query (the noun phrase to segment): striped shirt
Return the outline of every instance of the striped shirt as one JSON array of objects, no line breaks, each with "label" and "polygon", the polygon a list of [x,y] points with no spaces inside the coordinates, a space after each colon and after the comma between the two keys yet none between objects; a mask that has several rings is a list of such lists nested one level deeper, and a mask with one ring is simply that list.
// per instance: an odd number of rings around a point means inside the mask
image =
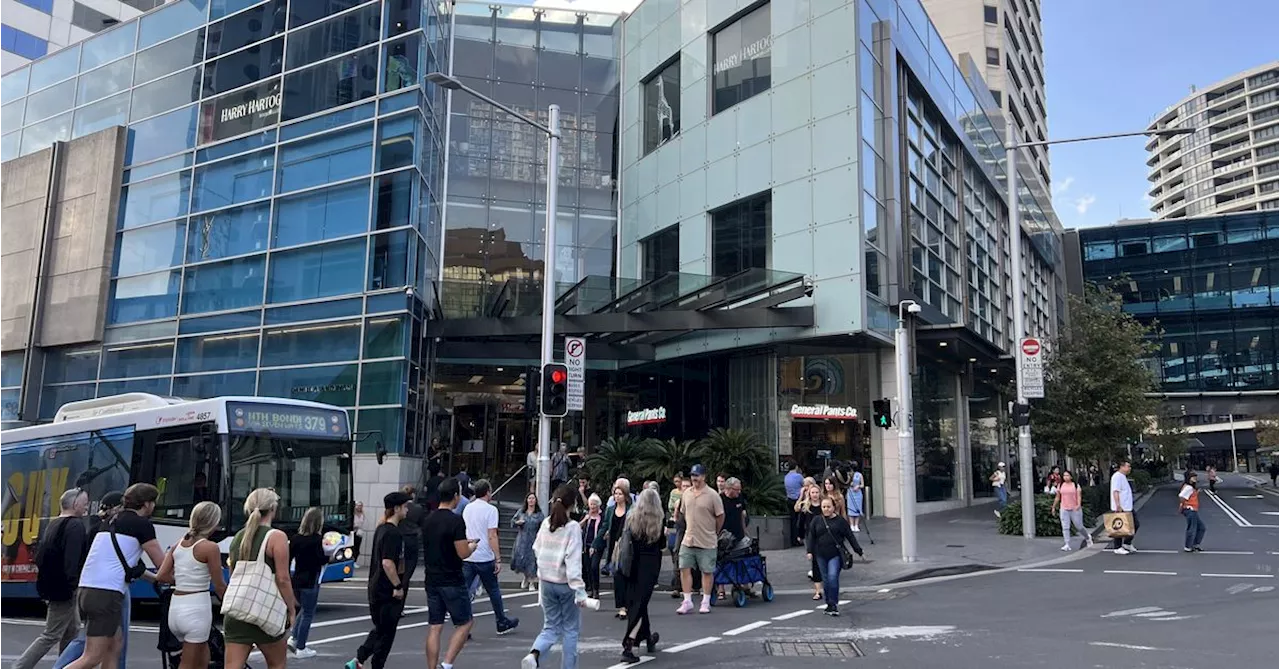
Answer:
[{"label": "striped shirt", "polygon": [[544,520],[534,540],[533,547],[537,562],[537,573],[540,580],[566,584],[576,591],[585,591],[585,584],[582,574],[582,533],[578,523],[571,520],[563,527],[553,532],[550,528],[550,518]]}]

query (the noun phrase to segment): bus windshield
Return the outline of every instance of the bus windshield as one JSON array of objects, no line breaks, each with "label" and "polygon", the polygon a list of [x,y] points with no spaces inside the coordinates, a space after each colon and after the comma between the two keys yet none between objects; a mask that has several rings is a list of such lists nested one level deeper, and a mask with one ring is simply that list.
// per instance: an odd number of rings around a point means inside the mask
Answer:
[{"label": "bus windshield", "polygon": [[287,530],[296,529],[307,509],[312,506],[319,507],[324,514],[324,529],[349,533],[352,528],[352,508],[351,445],[349,441],[242,434],[230,434],[230,475],[231,484],[230,507],[231,523],[228,530],[235,532],[245,524],[243,501],[252,490],[263,487],[273,488],[282,498],[273,526]]}]

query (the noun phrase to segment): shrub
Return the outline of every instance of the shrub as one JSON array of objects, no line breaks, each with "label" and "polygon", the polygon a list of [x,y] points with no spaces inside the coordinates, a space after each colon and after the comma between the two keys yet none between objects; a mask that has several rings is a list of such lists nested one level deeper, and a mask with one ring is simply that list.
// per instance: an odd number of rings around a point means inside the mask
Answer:
[{"label": "shrub", "polygon": [[1131,472],[1132,483],[1135,494],[1142,494],[1151,488],[1153,479],[1152,475],[1149,471],[1142,469],[1136,469]]},{"label": "shrub", "polygon": [[1109,486],[1105,485],[1089,486],[1082,488],[1082,503],[1084,510],[1084,521],[1087,526],[1092,526],[1098,515],[1109,509]]},{"label": "shrub", "polygon": [[[1036,521],[1036,537],[1052,537],[1061,536],[1062,529],[1059,515],[1053,512],[1052,508],[1053,496],[1047,495],[1035,495]],[[998,522],[998,530],[1001,534],[1012,535],[1022,535],[1022,517],[1021,502],[1011,502],[1004,509]],[[1086,501],[1083,506],[1086,527],[1090,526],[1092,517],[1090,504]]]}]

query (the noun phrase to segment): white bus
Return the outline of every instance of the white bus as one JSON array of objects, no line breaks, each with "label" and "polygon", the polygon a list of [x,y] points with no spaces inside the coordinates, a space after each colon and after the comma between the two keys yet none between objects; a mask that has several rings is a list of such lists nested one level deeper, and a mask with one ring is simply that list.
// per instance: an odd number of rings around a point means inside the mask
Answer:
[{"label": "white bus", "polygon": [[[312,402],[266,397],[226,397],[202,400],[187,400],[133,393],[64,404],[50,423],[0,431],[0,457],[5,485],[3,503],[3,553],[0,562],[0,597],[36,597],[33,557],[44,526],[59,513],[59,498],[67,488],[87,489],[93,513],[103,495],[140,481],[155,484],[161,491],[153,517],[160,545],[166,549],[184,534],[193,505],[203,501],[216,501],[223,509],[223,527],[217,536],[225,555],[231,536],[244,524],[243,500],[253,488],[272,487],[282,496],[275,526],[292,534],[308,507],[320,507],[325,515],[325,543],[332,559],[324,574],[324,581],[344,580],[352,575],[352,440],[347,413],[340,408]],[[134,597],[154,598],[154,590],[140,580],[134,587]]]}]

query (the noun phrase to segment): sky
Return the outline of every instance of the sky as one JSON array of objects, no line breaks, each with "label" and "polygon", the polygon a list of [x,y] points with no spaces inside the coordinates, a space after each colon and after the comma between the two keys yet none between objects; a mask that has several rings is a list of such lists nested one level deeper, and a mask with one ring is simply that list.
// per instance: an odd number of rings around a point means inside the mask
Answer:
[{"label": "sky", "polygon": [[[1277,26],[1280,21],[1280,3],[1271,0],[1041,0],[1049,139],[1055,139],[1144,130],[1156,115],[1188,95],[1193,85],[1201,89],[1252,67],[1277,60],[1280,47]],[[1148,191],[1145,138],[1140,137],[1051,146],[1050,167],[1056,213],[1065,228],[1107,225],[1121,218],[1150,218]]]}]

